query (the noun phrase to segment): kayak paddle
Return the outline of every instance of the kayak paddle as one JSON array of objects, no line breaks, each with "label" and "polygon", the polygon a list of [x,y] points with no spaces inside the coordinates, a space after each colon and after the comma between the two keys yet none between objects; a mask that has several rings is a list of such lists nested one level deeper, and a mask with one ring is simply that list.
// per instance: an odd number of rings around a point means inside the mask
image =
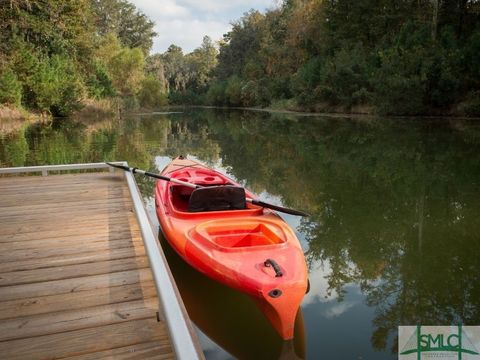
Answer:
[{"label": "kayak paddle", "polygon": [[[183,185],[192,188],[200,188],[204,186],[194,184],[176,179],[153,173],[149,172],[136,168],[132,168],[122,165],[114,164],[106,162],[107,165],[130,172],[134,174],[137,173],[150,177]],[[281,212],[293,215],[306,217],[310,216],[308,214],[302,211],[291,209],[268,203],[258,200],[247,198],[246,197],[246,201],[253,204],[258,206],[275,210]]]}]

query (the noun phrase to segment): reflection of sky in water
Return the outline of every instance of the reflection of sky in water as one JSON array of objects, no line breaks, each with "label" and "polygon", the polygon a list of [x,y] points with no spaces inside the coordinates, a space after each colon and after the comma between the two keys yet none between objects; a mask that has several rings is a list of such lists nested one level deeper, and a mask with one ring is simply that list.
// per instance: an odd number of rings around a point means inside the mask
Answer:
[{"label": "reflection of sky in water", "polygon": [[[325,302],[321,296],[317,296],[317,284],[312,281],[312,291],[316,296],[307,298],[302,307],[304,313],[307,336],[307,354],[315,354],[317,359],[395,359],[396,355],[385,352],[375,352],[370,345],[371,323],[374,317],[374,309],[365,305],[363,296],[356,285],[345,286],[346,294],[342,303],[333,298]],[[315,334],[314,340],[309,342],[308,333]]]},{"label": "reflection of sky in water", "polygon": [[[338,296],[334,291],[328,296],[328,283],[326,277],[331,271],[329,263],[325,261],[322,265],[318,263],[314,264],[309,274],[311,286],[310,292],[306,295],[302,304],[302,309],[304,314],[307,337],[307,354],[315,354],[315,358],[322,359],[393,359],[397,356],[386,351],[382,352],[375,352],[370,345],[370,337],[372,333],[371,324],[374,317],[374,309],[365,305],[364,296],[361,292],[359,286],[355,284],[349,284],[344,287],[346,291],[344,299],[339,303]],[[308,338],[308,334],[315,334],[313,339]],[[392,347],[388,344],[387,349]]]},{"label": "reflection of sky in water", "polygon": [[199,328],[195,326],[195,328],[199,337],[199,340],[201,344],[206,358],[210,360],[227,360],[234,359],[229,353],[225,351],[203,333]]}]

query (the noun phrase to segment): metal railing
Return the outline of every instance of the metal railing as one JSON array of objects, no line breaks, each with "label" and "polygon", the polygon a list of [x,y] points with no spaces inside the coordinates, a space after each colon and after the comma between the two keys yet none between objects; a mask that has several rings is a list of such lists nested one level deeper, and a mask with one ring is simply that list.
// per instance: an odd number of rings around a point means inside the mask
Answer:
[{"label": "metal railing", "polygon": [[[170,336],[175,353],[178,359],[185,360],[190,360],[203,359],[203,353],[194,337],[193,328],[187,314],[183,303],[164,255],[159,246],[150,221],[146,211],[135,180],[131,173],[125,172],[125,176],[139,224],[145,248],[147,253],[157,292],[158,297],[163,311],[163,315],[170,333]],[[95,169],[109,169],[113,172],[113,168],[104,163],[89,163],[85,164],[52,165],[24,167],[0,168],[0,174],[37,173],[47,176],[50,171],[65,171]],[[128,166],[127,162],[112,162],[116,164]]]}]

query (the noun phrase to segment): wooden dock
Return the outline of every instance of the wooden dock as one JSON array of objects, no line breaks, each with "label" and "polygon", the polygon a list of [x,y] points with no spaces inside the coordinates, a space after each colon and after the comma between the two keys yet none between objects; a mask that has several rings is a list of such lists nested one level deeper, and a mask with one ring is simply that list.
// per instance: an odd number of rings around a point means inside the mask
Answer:
[{"label": "wooden dock", "polygon": [[131,194],[123,173],[95,172],[44,176],[0,177],[0,357],[6,359],[55,359],[59,358],[84,359],[169,359],[178,357],[173,347],[171,328],[163,316],[154,279],[142,237],[141,225],[137,219]]}]

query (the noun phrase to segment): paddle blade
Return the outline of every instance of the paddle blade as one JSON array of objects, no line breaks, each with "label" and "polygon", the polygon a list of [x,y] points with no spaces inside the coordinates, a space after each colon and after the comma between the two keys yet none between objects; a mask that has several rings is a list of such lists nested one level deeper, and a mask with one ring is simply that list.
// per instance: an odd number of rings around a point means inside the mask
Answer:
[{"label": "paddle blade", "polygon": [[310,215],[300,210],[291,209],[271,204],[258,200],[253,200],[252,198],[251,202],[252,204],[271,209],[281,212],[289,214],[298,216],[307,217]]},{"label": "paddle blade", "polygon": [[127,171],[130,171],[130,168],[126,166],[123,165],[113,164],[109,162],[106,162],[107,165],[120,169]]}]

